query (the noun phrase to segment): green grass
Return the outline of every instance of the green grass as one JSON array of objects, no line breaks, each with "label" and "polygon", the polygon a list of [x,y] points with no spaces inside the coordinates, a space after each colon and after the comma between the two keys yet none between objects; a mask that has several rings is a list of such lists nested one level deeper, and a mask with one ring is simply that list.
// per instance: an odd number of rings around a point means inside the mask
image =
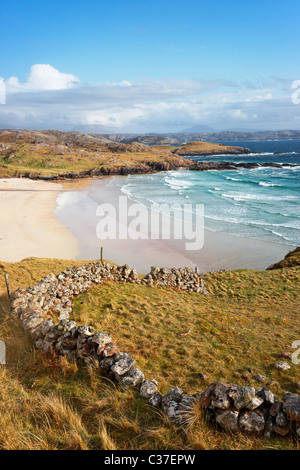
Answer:
[{"label": "green grass", "polygon": [[23,174],[42,175],[57,175],[70,172],[77,173],[103,167],[107,169],[122,168],[128,167],[133,168],[139,165],[146,165],[150,162],[155,163],[162,162],[180,166],[189,165],[183,158],[173,155],[168,147],[162,147],[158,150],[145,147],[145,149],[137,149],[133,146],[128,145],[118,151],[113,151],[105,144],[98,144],[95,148],[87,146],[70,148],[61,153],[57,153],[56,145],[51,146],[29,143],[27,142],[21,145],[13,142],[8,150],[0,148],[0,177],[7,176],[12,176],[16,177]]},{"label": "green grass", "polygon": [[[299,304],[299,267],[262,272],[245,271],[223,272],[206,275],[206,284],[210,293],[209,297],[172,290],[127,284],[106,284],[92,289],[75,300],[74,318],[79,323],[93,324],[98,330],[110,333],[121,349],[131,353],[148,378],[157,378],[163,392],[173,385],[178,385],[188,392],[201,391],[212,381],[221,379],[239,384],[245,384],[243,367],[246,366],[274,381],[273,391],[281,398],[285,390],[296,391],[295,383],[299,378],[299,366],[294,365],[286,372],[278,372],[273,366],[283,350],[290,350],[291,344],[300,335]],[[18,263],[0,263],[0,339],[4,339],[7,345],[8,361],[5,367],[0,368],[0,449],[179,449],[299,449],[299,444],[289,439],[254,439],[241,434],[222,434],[204,422],[202,416],[191,427],[183,428],[170,424],[160,412],[150,407],[133,389],[125,390],[100,375],[97,370],[81,369],[35,350],[18,323],[10,318],[3,274],[8,273],[12,290],[34,284],[50,272],[58,273],[67,267],[85,263],[31,258]],[[207,382],[200,381],[195,375],[204,371],[209,377]],[[257,387],[261,386],[251,379],[248,383]]]}]

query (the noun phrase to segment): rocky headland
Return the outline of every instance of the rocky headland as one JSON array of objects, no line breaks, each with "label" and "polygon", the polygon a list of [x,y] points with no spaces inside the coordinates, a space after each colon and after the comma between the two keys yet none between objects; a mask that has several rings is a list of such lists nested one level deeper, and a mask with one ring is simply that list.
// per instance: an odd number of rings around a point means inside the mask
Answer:
[{"label": "rocky headland", "polygon": [[47,131],[3,130],[0,133],[0,177],[4,178],[17,177],[51,181],[116,175],[143,174],[165,171],[185,169],[197,171],[218,170],[234,170],[240,168],[256,168],[260,166],[281,168],[285,166],[294,166],[287,164],[279,164],[264,162],[260,164],[244,162],[198,162],[191,157],[217,155],[247,155],[252,151],[248,148],[223,145],[198,141],[185,144],[178,147],[166,145],[155,145],[151,146],[141,143],[141,139],[134,139],[129,143],[111,141],[104,137],[74,132]]}]

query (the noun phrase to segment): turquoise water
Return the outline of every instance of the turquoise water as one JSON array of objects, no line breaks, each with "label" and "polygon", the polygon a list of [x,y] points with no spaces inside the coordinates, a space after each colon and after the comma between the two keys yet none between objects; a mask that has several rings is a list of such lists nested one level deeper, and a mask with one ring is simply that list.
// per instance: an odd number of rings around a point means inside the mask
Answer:
[{"label": "turquoise water", "polygon": [[269,142],[228,142],[228,144],[251,148],[251,155],[231,156],[198,157],[197,160],[210,161],[239,161],[287,163],[299,165],[293,168],[276,168],[268,167],[253,169],[240,169],[236,171],[208,171],[204,172],[188,171],[173,171],[149,175],[130,175],[125,178],[115,178],[111,184],[119,187],[123,193],[133,200],[149,206],[153,203],[159,205],[163,203],[172,204],[204,204],[205,227],[213,231],[229,233],[240,236],[244,236],[296,246],[300,244],[300,141],[273,141]]}]

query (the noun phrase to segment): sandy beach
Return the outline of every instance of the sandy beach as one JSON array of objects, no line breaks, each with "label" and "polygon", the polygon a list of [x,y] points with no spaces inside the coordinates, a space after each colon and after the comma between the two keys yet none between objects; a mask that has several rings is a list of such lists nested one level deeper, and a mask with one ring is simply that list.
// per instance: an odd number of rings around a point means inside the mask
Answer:
[{"label": "sandy beach", "polygon": [[78,190],[61,193],[57,199],[58,207],[56,211],[56,216],[76,237],[79,244],[79,259],[98,259],[101,245],[104,249],[104,257],[119,264],[129,264],[142,273],[147,273],[153,265],[161,267],[197,267],[199,272],[203,273],[223,269],[265,269],[275,262],[281,259],[294,248],[293,246],[250,238],[236,236],[220,232],[215,232],[204,229],[204,244],[202,249],[186,251],[184,240],[140,239],[108,239],[102,240],[97,237],[96,230],[99,219],[96,215],[97,207],[101,204],[109,203],[118,208],[119,197],[124,195],[113,183],[113,178],[91,180],[90,185]]},{"label": "sandy beach", "polygon": [[55,218],[56,199],[63,186],[55,183],[12,178],[12,179],[0,179],[0,260],[10,262],[19,261],[27,257],[42,257],[72,259],[76,258],[79,253],[78,243],[74,235]]},{"label": "sandy beach", "polygon": [[117,205],[121,192],[110,186],[111,178],[81,180],[58,183],[11,178],[0,180],[0,202],[1,206],[0,227],[0,260],[10,262],[19,261],[27,257],[33,257],[94,260],[100,258],[100,246],[104,246],[104,257],[118,264],[129,264],[142,273],[147,273],[152,265],[174,267],[197,267],[201,273],[214,270],[247,268],[252,269],[265,269],[271,264],[283,258],[292,247],[281,244],[234,236],[219,232],[204,231],[204,247],[197,251],[186,251],[181,240],[126,239],[102,240],[97,237],[96,230],[99,219],[95,214],[99,204],[108,203]]}]

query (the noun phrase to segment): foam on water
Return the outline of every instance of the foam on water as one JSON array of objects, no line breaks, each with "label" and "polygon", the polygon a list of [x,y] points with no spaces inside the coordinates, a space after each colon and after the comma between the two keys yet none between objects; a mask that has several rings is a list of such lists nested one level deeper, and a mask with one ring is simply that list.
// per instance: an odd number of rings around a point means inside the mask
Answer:
[{"label": "foam on water", "polygon": [[[165,172],[152,175],[132,175],[126,178],[116,178],[112,183],[119,186],[128,197],[149,206],[153,204],[181,204],[192,203],[204,204],[205,224],[207,229],[243,236],[278,242],[296,246],[300,244],[300,141],[271,142],[238,142],[228,144],[251,148],[254,154],[238,156],[220,156],[198,157],[197,160],[224,161],[239,161],[287,163],[291,163],[298,166],[281,168],[267,167],[261,167],[253,169],[240,168],[236,170],[219,171],[215,170],[200,172],[186,170]],[[260,154],[254,153],[261,150]]]}]

